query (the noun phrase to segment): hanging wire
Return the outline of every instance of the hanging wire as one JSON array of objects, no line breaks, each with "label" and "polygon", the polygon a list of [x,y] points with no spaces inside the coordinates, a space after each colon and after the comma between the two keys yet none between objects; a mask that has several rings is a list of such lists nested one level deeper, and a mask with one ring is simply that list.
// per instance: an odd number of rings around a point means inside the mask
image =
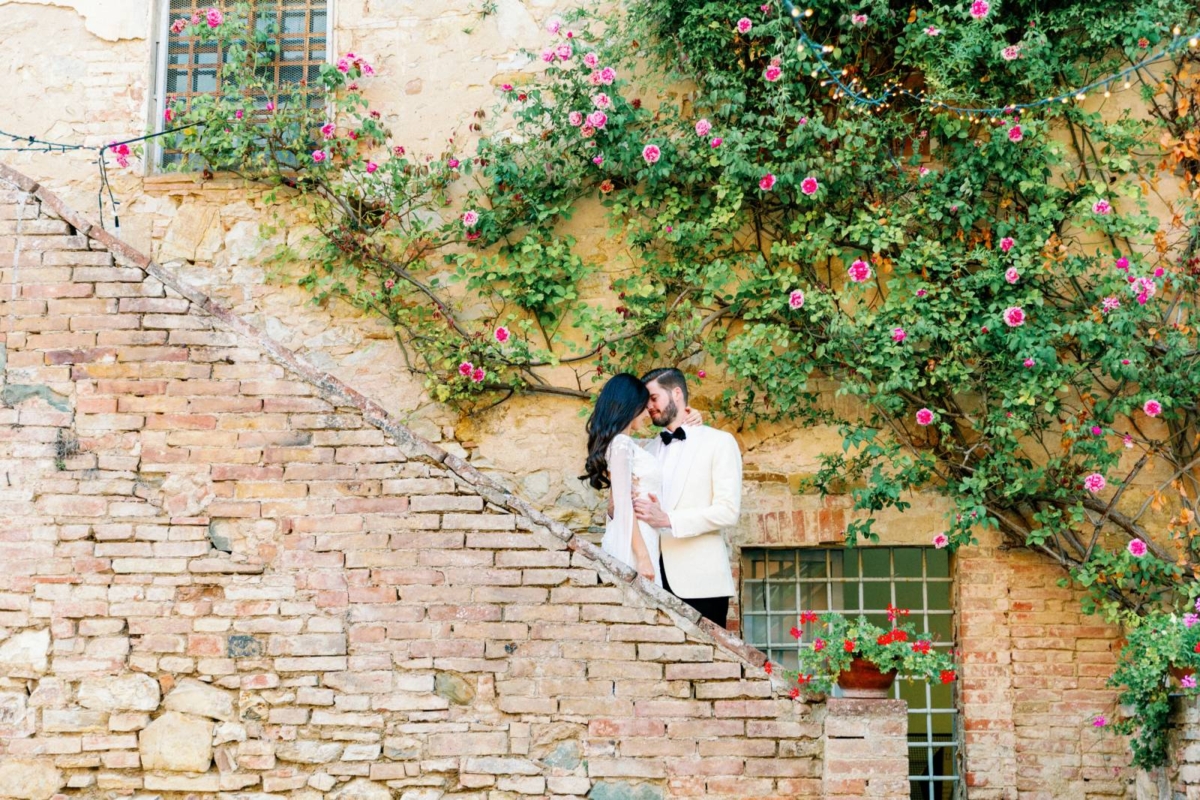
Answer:
[{"label": "hanging wire", "polygon": [[65,152],[73,150],[92,149],[81,145],[47,141],[34,136],[24,136],[0,130],[0,137],[4,137],[14,143],[24,143],[19,146],[12,145],[0,147],[0,151]]},{"label": "hanging wire", "polygon": [[[1179,27],[1173,29],[1173,39],[1163,50],[1115,74],[1092,82],[1067,93],[1026,103],[1015,103],[1004,106],[978,107],[961,106],[926,97],[924,92],[916,93],[895,85],[886,86],[880,95],[874,96],[854,88],[855,78],[848,84],[842,80],[842,72],[831,66],[823,57],[823,53],[833,51],[831,46],[817,43],[805,31],[802,20],[813,16],[811,7],[802,11],[790,0],[784,0],[784,7],[796,28],[800,42],[798,49],[810,48],[819,67],[828,77],[821,85],[832,84],[836,86],[835,95],[840,93],[857,104],[872,107],[884,106],[897,96],[907,97],[921,104],[962,114],[986,116],[998,116],[1022,110],[1039,108],[1072,100],[1083,100],[1089,92],[1099,88],[1107,89],[1111,84],[1158,63],[1170,60],[1174,52],[1188,46],[1195,48],[1200,44],[1200,30],[1182,36]],[[1125,89],[1130,84],[1126,80]]]}]

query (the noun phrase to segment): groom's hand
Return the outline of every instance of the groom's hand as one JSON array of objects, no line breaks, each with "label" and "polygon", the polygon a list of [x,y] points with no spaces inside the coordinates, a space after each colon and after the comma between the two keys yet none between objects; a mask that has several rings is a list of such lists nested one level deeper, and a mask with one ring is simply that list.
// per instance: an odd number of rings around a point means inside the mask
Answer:
[{"label": "groom's hand", "polygon": [[649,524],[655,528],[671,528],[671,519],[661,508],[657,496],[650,494],[648,499],[640,498],[634,500],[634,510],[636,518]]}]

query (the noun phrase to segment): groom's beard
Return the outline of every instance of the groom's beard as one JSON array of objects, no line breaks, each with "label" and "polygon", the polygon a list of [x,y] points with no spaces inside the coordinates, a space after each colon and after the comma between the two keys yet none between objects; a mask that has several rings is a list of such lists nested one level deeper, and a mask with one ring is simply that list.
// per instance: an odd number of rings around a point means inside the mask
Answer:
[{"label": "groom's beard", "polygon": [[651,415],[652,421],[656,426],[665,427],[669,425],[678,415],[678,408],[672,399],[666,408],[658,415]]}]

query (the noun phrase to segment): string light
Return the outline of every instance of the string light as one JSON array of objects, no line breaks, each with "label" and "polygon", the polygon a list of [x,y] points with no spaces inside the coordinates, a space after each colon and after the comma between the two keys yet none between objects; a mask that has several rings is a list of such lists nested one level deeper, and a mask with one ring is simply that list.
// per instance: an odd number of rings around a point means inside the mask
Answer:
[{"label": "string light", "polygon": [[[839,71],[822,58],[821,54],[833,52],[831,45],[821,45],[810,38],[800,22],[801,13],[792,0],[784,0],[784,5],[792,19],[800,39],[799,51],[806,46],[811,49],[819,65],[812,73],[813,78],[823,71],[839,89],[842,96],[850,98],[854,103],[874,108],[882,107],[895,96],[905,96],[919,104],[956,113],[960,119],[965,115],[977,115],[981,118],[1009,114],[1022,110],[1046,107],[1056,103],[1067,104],[1072,98],[1082,102],[1089,91],[1104,89],[1104,97],[1111,97],[1111,84],[1123,79],[1124,88],[1129,89],[1133,84],[1128,77],[1154,64],[1169,60],[1172,53],[1185,46],[1200,47],[1200,30],[1183,37],[1179,25],[1173,28],[1174,39],[1161,51],[1117,73],[1061,95],[1024,103],[1015,103],[1000,107],[971,107],[954,105],[925,96],[925,91],[914,92],[901,88],[899,82],[886,83],[881,96],[872,97],[868,92],[855,90],[853,80],[848,84],[840,80],[846,70]],[[805,18],[812,16],[813,10],[809,8],[802,13]]]}]

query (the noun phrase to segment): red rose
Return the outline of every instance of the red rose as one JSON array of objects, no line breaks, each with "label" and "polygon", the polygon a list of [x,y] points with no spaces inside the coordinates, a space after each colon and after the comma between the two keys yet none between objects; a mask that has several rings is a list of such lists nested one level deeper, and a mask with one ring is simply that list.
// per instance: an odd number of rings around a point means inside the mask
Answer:
[{"label": "red rose", "polygon": [[955,670],[943,670],[940,674],[940,680],[942,684],[953,682],[956,678]]},{"label": "red rose", "polygon": [[845,652],[850,653],[854,652],[855,648],[855,644],[853,640],[846,639],[843,644],[843,648]]}]

